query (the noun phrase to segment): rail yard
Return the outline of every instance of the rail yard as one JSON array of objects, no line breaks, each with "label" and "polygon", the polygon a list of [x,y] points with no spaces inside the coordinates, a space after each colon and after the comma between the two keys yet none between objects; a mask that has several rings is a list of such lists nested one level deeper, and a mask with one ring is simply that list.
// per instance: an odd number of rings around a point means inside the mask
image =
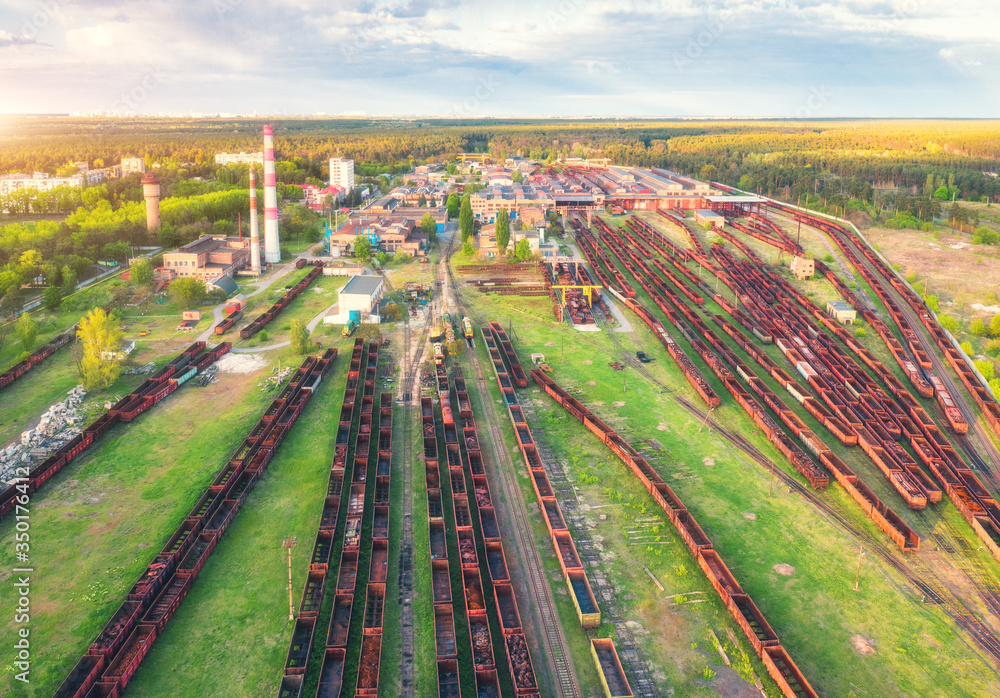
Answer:
[{"label": "rail yard", "polygon": [[[922,298],[850,224],[756,196],[751,207],[720,204],[713,227],[700,226],[679,207],[609,209],[563,205],[559,254],[504,265],[461,252],[453,229],[431,250],[430,263],[381,272],[391,300],[405,306],[403,279],[429,287],[430,304],[404,308],[398,321],[316,330],[322,345],[304,356],[260,333],[315,316],[317,297],[333,288],[319,259],[299,257],[270,273],[288,283],[260,305],[227,304],[196,343],[163,342],[145,356],[156,368],[98,409],[78,433],[0,494],[0,527],[12,535],[31,517],[35,673],[28,694],[78,698],[169,695],[502,697],[718,695],[761,696],[913,695],[991,695],[1000,691],[1000,406]],[[23,391],[73,343],[76,329],[62,332],[0,376],[2,395]],[[837,307],[788,271],[788,259],[809,258]],[[583,184],[602,175],[568,165],[549,172]],[[846,305],[871,332],[855,332],[830,310]],[[837,252],[825,261],[812,257],[818,248]],[[7,585],[0,602],[18,603]],[[740,192],[712,184],[735,201]]]}]

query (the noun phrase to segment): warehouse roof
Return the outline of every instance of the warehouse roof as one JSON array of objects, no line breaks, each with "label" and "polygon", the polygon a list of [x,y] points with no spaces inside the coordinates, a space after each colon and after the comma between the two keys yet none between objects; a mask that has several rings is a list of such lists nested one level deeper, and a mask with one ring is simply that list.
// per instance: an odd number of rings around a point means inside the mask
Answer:
[{"label": "warehouse roof", "polygon": [[757,196],[715,195],[710,196],[704,196],[705,200],[711,203],[722,204],[733,203],[731,204],[754,203],[767,203],[766,199]]},{"label": "warehouse roof", "polygon": [[341,292],[341,295],[350,294],[355,294],[362,295],[369,297],[376,293],[382,286],[383,280],[381,276],[375,275],[357,275],[352,276]]},{"label": "warehouse roof", "polygon": [[222,275],[210,281],[212,284],[226,291],[228,295],[231,295],[239,290],[238,286],[231,276],[226,275]]}]

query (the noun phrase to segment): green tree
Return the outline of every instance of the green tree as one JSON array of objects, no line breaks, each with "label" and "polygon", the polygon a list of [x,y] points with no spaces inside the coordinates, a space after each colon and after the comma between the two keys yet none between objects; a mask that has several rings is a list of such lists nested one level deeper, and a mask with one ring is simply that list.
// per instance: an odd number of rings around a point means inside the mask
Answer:
[{"label": "green tree", "polygon": [[131,251],[130,245],[125,241],[116,241],[104,245],[102,249],[102,256],[122,262],[126,260]]},{"label": "green tree", "polygon": [[67,265],[62,268],[62,289],[63,295],[69,295],[75,292],[78,282],[77,274],[71,266]]},{"label": "green tree", "polygon": [[515,246],[515,255],[520,261],[524,261],[530,258],[532,254],[530,244],[527,238],[523,238],[517,242]]},{"label": "green tree", "polygon": [[81,365],[84,387],[89,392],[104,390],[116,381],[121,372],[121,362],[116,356],[121,347],[123,335],[116,322],[100,308],[96,308],[81,320],[78,331],[78,336],[82,350]]},{"label": "green tree", "polygon": [[291,321],[290,334],[290,342],[294,351],[299,354],[306,354],[310,352],[312,348],[312,343],[310,340],[310,334],[306,324],[303,320],[296,318]]},{"label": "green tree", "polygon": [[993,316],[989,327],[991,336],[1000,338],[1000,314]]},{"label": "green tree", "polygon": [[471,240],[466,240],[462,246],[462,250],[465,255],[470,257],[475,254],[475,248]]},{"label": "green tree", "polygon": [[412,257],[401,247],[397,249],[392,258],[395,263],[404,264],[412,260]]},{"label": "green tree", "polygon": [[960,343],[960,347],[964,353],[968,356],[972,356],[974,352],[973,345],[968,341]]},{"label": "green tree", "polygon": [[447,199],[446,206],[448,212],[448,216],[451,221],[459,217],[461,203],[457,193],[450,193]]},{"label": "green tree", "polygon": [[982,244],[995,245],[1000,243],[1000,233],[984,226],[978,228],[974,231],[972,240],[973,244]]},{"label": "green tree", "polygon": [[437,224],[432,214],[428,212],[424,214],[421,220],[420,225],[421,230],[428,235],[429,240],[432,244],[436,240]]},{"label": "green tree", "polygon": [[21,315],[16,324],[15,329],[17,336],[21,342],[23,351],[27,352],[31,352],[35,345],[38,331],[37,325],[28,312]]},{"label": "green tree", "polygon": [[153,269],[152,264],[149,259],[144,257],[134,260],[130,268],[129,280],[138,287],[147,287],[152,284],[153,276]]},{"label": "green tree", "polygon": [[969,324],[969,332],[975,336],[984,337],[987,333],[987,327],[983,320],[979,318],[974,318]]},{"label": "green tree", "polygon": [[521,170],[517,168],[512,174],[512,181],[515,183],[523,183],[523,174]]},{"label": "green tree", "polygon": [[509,214],[505,208],[501,208],[496,217],[496,239],[498,251],[501,255],[506,252],[510,239],[510,227]]},{"label": "green tree", "polygon": [[12,284],[6,291],[0,301],[0,313],[3,317],[12,318],[16,316],[23,309],[24,301],[19,284]]},{"label": "green tree", "polygon": [[427,205],[427,197],[423,194],[421,194],[418,199],[418,207],[426,207]]},{"label": "green tree", "polygon": [[471,207],[471,198],[469,194],[465,194],[462,198],[461,203],[461,207],[459,217],[459,222],[461,234],[461,239],[463,243],[469,240],[474,234],[474,216]]},{"label": "green tree", "polygon": [[991,360],[977,359],[973,363],[976,368],[983,376],[988,381],[992,380],[995,376],[995,365]]},{"label": "green tree", "polygon": [[367,236],[363,235],[357,235],[354,241],[353,248],[354,257],[367,261],[371,255],[372,251],[371,244]]},{"label": "green tree", "polygon": [[43,304],[46,309],[50,311],[56,311],[61,305],[62,294],[60,288],[56,286],[50,286],[45,291],[43,295]]},{"label": "green tree", "polygon": [[938,316],[938,321],[943,328],[954,334],[958,330],[959,324],[957,319],[951,316],[942,314]]},{"label": "green tree", "polygon": [[169,286],[169,292],[172,299],[183,309],[187,309],[192,308],[201,303],[206,296],[207,290],[204,282],[192,277],[181,277],[172,281]]}]

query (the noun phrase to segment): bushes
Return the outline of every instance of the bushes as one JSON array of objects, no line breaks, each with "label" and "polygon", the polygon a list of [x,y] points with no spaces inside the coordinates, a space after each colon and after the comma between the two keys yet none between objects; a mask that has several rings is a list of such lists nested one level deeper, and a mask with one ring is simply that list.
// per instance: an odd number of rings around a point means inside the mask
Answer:
[{"label": "bushes", "polygon": [[995,379],[995,365],[991,360],[981,359],[977,359],[973,362],[975,367],[983,376],[988,381]]},{"label": "bushes", "polygon": [[857,327],[854,331],[854,335],[855,337],[862,338],[866,336],[866,331],[864,327]]},{"label": "bushes", "polygon": [[969,324],[969,332],[975,336],[982,337],[987,335],[987,327],[983,320],[979,318],[974,318]]},{"label": "bushes", "polygon": [[972,244],[980,244],[995,245],[1000,244],[1000,233],[984,226],[974,230]]},{"label": "bushes", "polygon": [[951,316],[942,314],[938,316],[938,320],[941,326],[946,330],[954,334],[958,330],[959,324],[957,319]]},{"label": "bushes", "polygon": [[960,347],[964,353],[968,356],[972,356],[974,352],[973,345],[968,341],[960,343]]}]

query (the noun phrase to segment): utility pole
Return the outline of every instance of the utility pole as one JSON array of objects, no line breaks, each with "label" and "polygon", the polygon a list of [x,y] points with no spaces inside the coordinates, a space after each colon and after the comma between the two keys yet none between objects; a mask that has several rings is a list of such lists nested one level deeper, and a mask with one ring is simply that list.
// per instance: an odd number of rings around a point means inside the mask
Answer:
[{"label": "utility pole", "polygon": [[859,584],[860,570],[862,558],[864,554],[863,547],[862,543],[859,547],[859,554],[856,575],[856,583],[855,581],[854,591],[859,591]]},{"label": "utility pole", "polygon": [[623,393],[626,392],[626,384],[627,372],[627,368],[623,368]]},{"label": "utility pole", "polygon": [[293,596],[292,573],[291,561],[292,553],[292,549],[297,543],[297,536],[293,536],[290,538],[286,538],[283,542],[282,546],[288,549],[288,582],[289,604],[289,619],[290,621],[294,620],[294,607]]}]

